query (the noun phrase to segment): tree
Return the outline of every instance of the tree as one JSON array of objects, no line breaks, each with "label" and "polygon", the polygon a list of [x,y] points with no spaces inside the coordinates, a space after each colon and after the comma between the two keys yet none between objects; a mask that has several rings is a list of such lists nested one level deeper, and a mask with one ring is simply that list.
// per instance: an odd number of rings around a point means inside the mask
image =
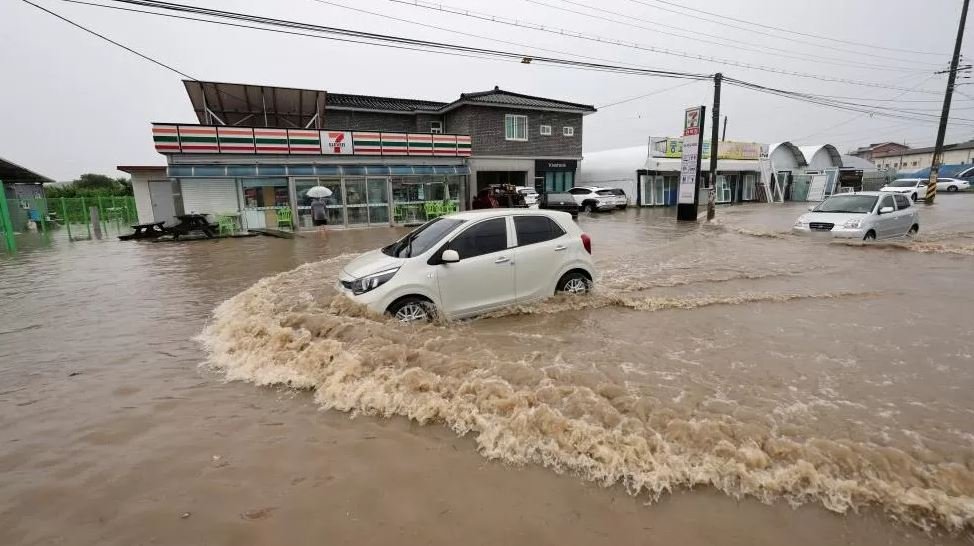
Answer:
[{"label": "tree", "polygon": [[69,183],[60,185],[48,185],[45,189],[46,196],[50,198],[69,197],[94,197],[129,196],[133,194],[130,179],[122,177],[114,178],[104,175],[92,173],[86,173]]}]

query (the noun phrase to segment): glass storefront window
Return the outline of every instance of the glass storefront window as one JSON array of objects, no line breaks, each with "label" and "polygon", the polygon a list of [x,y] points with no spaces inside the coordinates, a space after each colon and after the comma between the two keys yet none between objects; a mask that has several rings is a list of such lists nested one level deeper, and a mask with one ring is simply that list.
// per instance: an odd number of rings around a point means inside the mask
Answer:
[{"label": "glass storefront window", "polygon": [[325,202],[328,225],[341,226],[345,225],[345,211],[341,183],[341,178],[301,178],[295,179],[295,190],[297,202],[297,220],[299,228],[312,228],[314,224],[311,206],[315,200],[307,196],[307,191],[314,186],[321,185],[332,190],[332,196],[321,201]]},{"label": "glass storefront window", "polygon": [[249,229],[278,228],[278,210],[290,207],[288,183],[287,178],[240,178],[244,205],[243,216],[243,224]]},{"label": "glass storefront window", "polygon": [[389,221],[389,207],[388,184],[386,178],[369,178],[367,181],[367,199],[369,211],[369,222],[372,224],[387,224]]},{"label": "glass storefront window", "polygon": [[347,219],[348,225],[360,225],[369,223],[366,190],[366,180],[363,178],[345,178],[345,199]]}]

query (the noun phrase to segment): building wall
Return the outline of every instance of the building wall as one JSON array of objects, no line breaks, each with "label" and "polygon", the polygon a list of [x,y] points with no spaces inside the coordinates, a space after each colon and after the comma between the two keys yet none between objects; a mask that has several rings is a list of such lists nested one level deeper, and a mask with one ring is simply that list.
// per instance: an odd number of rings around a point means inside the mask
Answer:
[{"label": "building wall", "polygon": [[859,152],[853,153],[851,155],[865,159],[869,161],[873,161],[874,157],[903,152],[910,148],[907,146],[895,143],[887,143],[873,148],[863,150]]},{"label": "building wall", "polygon": [[[923,153],[904,154],[882,157],[875,157],[874,162],[879,170],[887,170],[912,171],[930,167],[932,163],[933,155],[932,151]],[[949,150],[944,152],[942,162],[944,164],[970,164],[974,163],[974,149],[966,149],[962,150]]]},{"label": "building wall", "polygon": [[[582,158],[582,115],[563,112],[550,112],[469,105],[465,105],[447,113],[445,132],[455,134],[469,134],[472,138],[472,153],[476,156],[517,156],[547,158]],[[528,141],[509,141],[505,139],[505,114],[526,115],[528,118]],[[551,125],[552,131],[551,136],[541,136],[540,125]],[[565,126],[574,128],[574,135],[570,137],[563,136],[563,130]]]},{"label": "building wall", "polygon": [[131,181],[138,218],[138,223],[142,224],[154,222],[152,207],[149,190],[148,182],[149,176],[141,173],[131,174]]},{"label": "building wall", "polygon": [[327,129],[334,130],[382,131],[395,132],[413,132],[426,133],[430,132],[430,122],[436,120],[442,121],[442,116],[427,114],[398,114],[336,110],[326,110],[324,122],[322,126]]}]

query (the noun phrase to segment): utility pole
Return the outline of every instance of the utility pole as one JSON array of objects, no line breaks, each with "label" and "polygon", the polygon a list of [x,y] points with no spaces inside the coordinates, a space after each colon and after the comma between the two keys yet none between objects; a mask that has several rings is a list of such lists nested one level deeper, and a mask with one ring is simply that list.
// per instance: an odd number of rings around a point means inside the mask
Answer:
[{"label": "utility pole", "polygon": [[926,191],[925,204],[933,205],[936,195],[936,188],[939,171],[942,160],[943,148],[952,97],[954,89],[963,36],[965,29],[969,0],[963,0],[962,10],[954,50],[952,57],[941,117]]},{"label": "utility pole", "polygon": [[707,213],[707,221],[715,219],[715,207],[717,175],[718,147],[718,138],[720,131],[720,96],[721,90],[722,74],[718,72],[714,76],[714,89],[713,108],[712,112],[713,118],[711,130],[710,163],[709,162],[710,178],[710,185],[708,194]]}]

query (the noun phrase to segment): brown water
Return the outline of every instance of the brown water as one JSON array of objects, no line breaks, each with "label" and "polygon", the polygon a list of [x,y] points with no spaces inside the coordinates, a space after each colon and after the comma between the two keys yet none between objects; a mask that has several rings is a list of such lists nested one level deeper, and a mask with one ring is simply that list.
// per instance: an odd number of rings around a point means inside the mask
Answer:
[{"label": "brown water", "polygon": [[974,534],[974,297],[970,288],[974,249],[974,196],[944,196],[923,214],[920,241],[859,245],[803,240],[787,234],[800,206],[720,208],[717,225],[677,226],[670,211],[646,210],[583,217],[580,224],[593,236],[600,276],[596,295],[579,299],[562,298],[457,324],[404,328],[336,300],[330,286],[343,262],[396,236],[396,230],[354,231],[290,240],[259,239],[166,243],[81,242],[21,243],[27,250],[0,261],[0,477],[0,544],[163,544],[454,543],[905,544],[969,542]]}]

